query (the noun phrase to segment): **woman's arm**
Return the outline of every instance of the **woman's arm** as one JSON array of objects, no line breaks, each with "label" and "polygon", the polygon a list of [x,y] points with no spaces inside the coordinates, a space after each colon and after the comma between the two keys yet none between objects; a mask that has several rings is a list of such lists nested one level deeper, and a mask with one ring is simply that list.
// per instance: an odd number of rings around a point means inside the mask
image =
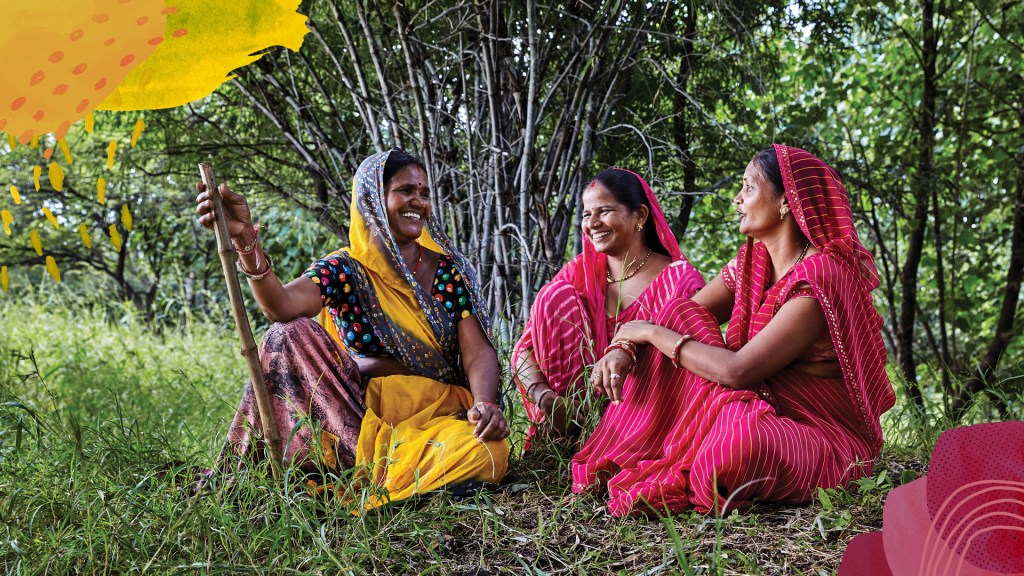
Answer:
[{"label": "woman's arm", "polygon": [[412,371],[399,361],[390,357],[366,357],[352,356],[358,367],[361,375],[365,377],[381,377],[393,375],[413,375]]},{"label": "woman's arm", "polygon": [[[285,322],[301,317],[311,317],[319,313],[322,306],[320,291],[312,281],[302,276],[284,285],[271,269],[271,264],[257,239],[257,234],[252,224],[250,211],[246,199],[241,195],[233,192],[223,183],[219,188],[223,201],[223,210],[232,242],[239,254],[239,260],[242,268],[251,273],[245,275],[256,299],[265,316],[273,322]],[[214,227],[213,202],[203,183],[197,185],[198,192],[196,212],[200,223],[209,228]]]},{"label": "woman's arm", "polygon": [[[683,367],[704,378],[731,388],[746,388],[779,372],[794,361],[827,331],[826,319],[817,299],[800,297],[786,302],[763,330],[737,352],[693,341],[686,342],[679,350],[679,362]],[[670,356],[681,335],[667,328],[644,322],[631,322],[622,327],[615,337],[628,339],[638,343],[655,345],[664,355]]]},{"label": "woman's arm", "polygon": [[486,336],[480,323],[475,315],[471,315],[458,322],[457,330],[461,355],[474,399],[474,405],[468,413],[469,420],[477,424],[473,435],[482,441],[501,440],[508,436],[509,428],[502,412],[497,406],[498,388],[500,373],[496,352]]}]

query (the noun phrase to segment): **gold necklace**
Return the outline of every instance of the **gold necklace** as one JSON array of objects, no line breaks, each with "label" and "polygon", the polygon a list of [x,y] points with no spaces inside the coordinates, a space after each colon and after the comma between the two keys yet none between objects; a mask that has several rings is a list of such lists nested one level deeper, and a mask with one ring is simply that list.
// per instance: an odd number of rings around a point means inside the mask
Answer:
[{"label": "gold necklace", "polygon": [[798,258],[791,267],[795,266],[804,259],[808,250],[810,243],[805,243],[805,244]]},{"label": "gold necklace", "polygon": [[647,254],[641,263],[631,272],[627,274],[620,279],[617,280],[613,278],[609,270],[606,269],[606,273],[607,283],[623,282],[633,277],[644,267],[650,256],[652,251],[649,249]]}]

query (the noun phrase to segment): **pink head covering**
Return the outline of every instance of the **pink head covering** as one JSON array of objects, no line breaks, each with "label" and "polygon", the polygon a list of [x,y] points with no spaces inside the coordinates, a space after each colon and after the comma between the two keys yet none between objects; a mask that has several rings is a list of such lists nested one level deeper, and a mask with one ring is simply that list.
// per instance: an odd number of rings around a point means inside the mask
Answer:
[{"label": "pink head covering", "polygon": [[872,256],[861,243],[855,229],[848,196],[835,170],[807,151],[797,148],[774,144],[783,178],[785,194],[796,221],[806,237],[818,251],[834,255],[855,266],[858,270],[866,291],[870,291],[879,286],[879,276]]},{"label": "pink head covering", "polygon": [[[596,249],[587,235],[583,234],[583,253],[562,269],[556,277],[571,282],[582,296],[589,316],[593,323],[594,349],[599,354],[609,342],[605,317],[607,281],[607,256]],[[631,174],[637,178],[642,186],[650,208],[650,220],[655,229],[658,239],[673,262],[686,260],[658,202],[647,182],[639,175],[631,171],[615,168]]]}]

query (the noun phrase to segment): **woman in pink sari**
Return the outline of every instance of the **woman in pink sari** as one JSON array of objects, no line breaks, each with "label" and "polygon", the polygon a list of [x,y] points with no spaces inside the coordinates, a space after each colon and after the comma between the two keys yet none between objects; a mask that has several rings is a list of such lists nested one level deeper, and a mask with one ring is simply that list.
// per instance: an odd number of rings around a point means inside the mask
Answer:
[{"label": "woman in pink sari", "polygon": [[[869,473],[883,443],[879,417],[894,404],[894,395],[885,371],[885,353],[880,332],[882,321],[872,305],[870,293],[879,283],[873,260],[856,235],[847,194],[834,170],[805,150],[777,145],[756,155],[744,172],[743,187],[735,199],[740,229],[749,238],[723,272],[690,300],[680,299],[666,304],[650,322],[630,322],[614,335],[639,347],[636,362],[613,344],[594,369],[593,383],[613,399],[594,433],[572,460],[573,491],[581,492],[607,485],[610,511],[614,516],[647,511],[675,513],[689,508],[720,513],[754,499],[795,503],[810,500],[818,487],[836,487]],[[718,326],[727,319],[730,323],[724,341]],[[624,380],[614,376],[629,372]]]},{"label": "woman in pink sari", "polygon": [[623,169],[609,168],[596,176],[583,192],[583,253],[572,260],[538,294],[522,336],[515,346],[512,357],[514,375],[531,423],[526,444],[527,449],[539,425],[547,422],[546,430],[554,437],[577,435],[587,387],[582,380],[585,366],[592,365],[619,326],[635,319],[650,319],[665,302],[678,297],[688,298],[704,285],[701,275],[685,258],[650,187],[639,175]]}]

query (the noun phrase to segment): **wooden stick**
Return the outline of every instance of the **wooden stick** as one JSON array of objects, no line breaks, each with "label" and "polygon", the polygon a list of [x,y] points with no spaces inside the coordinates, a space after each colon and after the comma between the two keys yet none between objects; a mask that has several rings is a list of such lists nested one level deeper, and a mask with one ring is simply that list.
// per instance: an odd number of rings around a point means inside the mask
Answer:
[{"label": "wooden stick", "polygon": [[241,343],[241,354],[246,360],[266,442],[269,448],[272,470],[275,479],[281,479],[283,459],[280,436],[271,407],[270,400],[263,378],[258,352],[244,304],[237,272],[234,265],[236,251],[232,245],[223,212],[222,199],[214,177],[212,165],[206,162],[199,164],[202,179],[213,201],[215,220],[215,232],[219,256],[226,281],[236,327]]}]

